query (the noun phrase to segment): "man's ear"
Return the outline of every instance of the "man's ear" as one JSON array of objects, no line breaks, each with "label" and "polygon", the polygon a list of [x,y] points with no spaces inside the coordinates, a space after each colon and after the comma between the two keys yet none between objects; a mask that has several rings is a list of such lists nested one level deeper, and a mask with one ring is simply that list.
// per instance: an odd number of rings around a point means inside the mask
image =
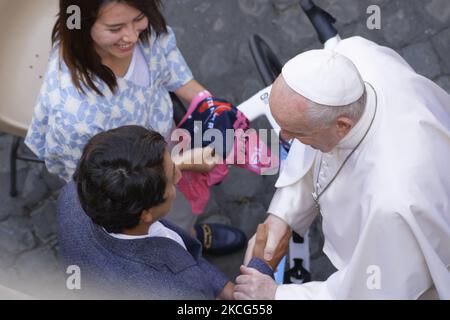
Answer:
[{"label": "man's ear", "polygon": [[152,207],[151,209],[145,210],[142,211],[140,219],[142,223],[149,224],[153,222],[154,212]]},{"label": "man's ear", "polygon": [[354,121],[346,117],[339,117],[336,122],[336,126],[337,132],[340,138],[342,138],[346,136],[354,126],[355,125]]}]

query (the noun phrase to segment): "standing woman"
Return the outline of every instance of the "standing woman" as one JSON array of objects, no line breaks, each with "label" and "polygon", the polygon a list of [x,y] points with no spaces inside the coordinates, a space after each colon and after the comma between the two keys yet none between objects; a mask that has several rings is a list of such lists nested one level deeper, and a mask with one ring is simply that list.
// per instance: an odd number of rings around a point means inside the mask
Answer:
[{"label": "standing woman", "polygon": [[[27,145],[39,158],[44,159],[48,170],[66,181],[71,180],[86,143],[97,133],[127,125],[138,125],[158,132],[168,140],[173,127],[173,107],[169,92],[175,92],[180,98],[189,103],[205,89],[193,77],[190,70],[178,49],[173,31],[168,27],[160,10],[161,0],[60,0],[60,12],[52,34],[53,47],[46,75],[39,95],[32,122],[25,141]],[[211,254],[236,251],[246,245],[244,232],[234,228],[222,225],[208,225],[196,226],[197,236]],[[195,219],[188,202],[180,195],[167,219],[187,230],[193,230]],[[194,157],[208,160],[203,162],[195,160],[194,164],[181,163],[180,170],[208,172],[214,168],[211,148],[194,150]],[[74,21],[72,15],[74,5],[78,7],[81,14],[81,29],[68,28]],[[198,231],[208,226],[209,233]]]}]

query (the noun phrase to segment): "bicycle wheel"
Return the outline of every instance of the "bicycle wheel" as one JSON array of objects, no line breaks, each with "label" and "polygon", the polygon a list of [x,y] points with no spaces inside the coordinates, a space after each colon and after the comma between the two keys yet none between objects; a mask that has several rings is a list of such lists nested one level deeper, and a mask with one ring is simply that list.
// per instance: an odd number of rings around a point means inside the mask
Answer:
[{"label": "bicycle wheel", "polygon": [[250,50],[256,65],[258,71],[265,86],[271,85],[279,75],[282,69],[282,65],[278,58],[270,47],[259,35],[256,34],[251,37],[249,42]]}]

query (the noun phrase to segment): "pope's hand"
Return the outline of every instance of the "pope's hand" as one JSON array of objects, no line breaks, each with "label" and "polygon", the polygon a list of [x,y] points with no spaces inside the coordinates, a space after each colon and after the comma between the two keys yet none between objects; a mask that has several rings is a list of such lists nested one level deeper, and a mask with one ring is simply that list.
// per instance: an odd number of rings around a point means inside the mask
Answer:
[{"label": "pope's hand", "polygon": [[273,256],[271,260],[266,260],[264,257],[264,250],[266,247],[268,236],[268,224],[258,224],[257,231],[255,237],[255,241],[253,253],[253,257],[255,257],[265,261],[272,269],[272,270],[276,271],[278,265],[281,260],[286,254],[288,250],[289,246],[289,241],[291,237],[291,233],[290,228],[285,234],[278,244],[274,252]]},{"label": "pope's hand", "polygon": [[274,280],[270,277],[266,275],[261,273],[255,269],[241,266],[241,275],[237,277],[233,296],[235,300],[274,300],[276,292],[278,286]]},{"label": "pope's hand", "polygon": [[[275,252],[277,248],[280,244],[282,239],[286,238],[286,234],[291,233],[291,231],[288,225],[285,221],[278,217],[273,215],[269,215],[264,224],[267,225],[267,239],[266,244],[264,250],[264,260],[271,261],[274,257]],[[249,241],[244,261],[244,265],[247,265],[254,256],[254,252],[256,239],[256,235],[254,235]]]},{"label": "pope's hand", "polygon": [[209,172],[220,162],[220,156],[216,155],[214,149],[210,147],[203,148],[197,148],[186,151],[180,156],[173,158],[174,163],[178,166],[181,171]]}]

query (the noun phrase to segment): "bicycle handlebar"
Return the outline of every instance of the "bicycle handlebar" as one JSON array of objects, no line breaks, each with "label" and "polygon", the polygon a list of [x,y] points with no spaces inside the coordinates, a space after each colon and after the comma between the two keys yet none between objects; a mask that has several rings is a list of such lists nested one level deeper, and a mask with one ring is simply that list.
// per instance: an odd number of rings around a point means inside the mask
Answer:
[{"label": "bicycle handlebar", "polygon": [[338,35],[338,31],[334,27],[333,25],[337,20],[330,14],[314,4],[314,2],[310,0],[301,0],[300,5],[303,10],[308,17],[316,31],[318,35],[319,41],[323,44],[328,40]]}]

